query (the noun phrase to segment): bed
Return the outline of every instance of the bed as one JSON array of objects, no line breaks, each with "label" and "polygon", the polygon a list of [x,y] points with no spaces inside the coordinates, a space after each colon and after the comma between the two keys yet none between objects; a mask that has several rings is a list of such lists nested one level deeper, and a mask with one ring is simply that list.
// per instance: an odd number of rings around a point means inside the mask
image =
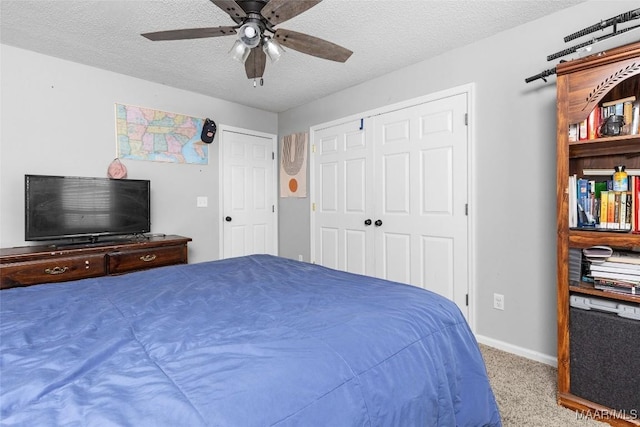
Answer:
[{"label": "bed", "polygon": [[500,417],[476,340],[456,305],[441,296],[418,288],[269,255],[254,255],[210,262],[159,268],[130,274],[4,290],[0,292],[0,391],[2,425],[111,426],[501,426]]}]

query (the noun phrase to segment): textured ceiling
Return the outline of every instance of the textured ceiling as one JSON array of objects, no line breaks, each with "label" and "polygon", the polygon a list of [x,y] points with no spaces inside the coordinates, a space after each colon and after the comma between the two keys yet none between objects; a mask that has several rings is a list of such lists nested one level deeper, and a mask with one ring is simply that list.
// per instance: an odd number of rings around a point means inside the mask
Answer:
[{"label": "textured ceiling", "polygon": [[585,0],[521,0],[501,1],[465,0],[325,0],[302,14],[275,27],[306,33],[338,44],[355,52],[345,64],[316,58],[289,49],[276,64],[267,63],[263,86],[255,86],[246,77],[243,65],[232,60],[228,53],[236,36],[176,41],[148,41],[139,33],[187,28],[235,25],[227,14],[207,0],[155,0],[125,1],[1,0],[0,42],[9,45],[151,81],[274,112],[284,111],[379,76],[566,8]]}]

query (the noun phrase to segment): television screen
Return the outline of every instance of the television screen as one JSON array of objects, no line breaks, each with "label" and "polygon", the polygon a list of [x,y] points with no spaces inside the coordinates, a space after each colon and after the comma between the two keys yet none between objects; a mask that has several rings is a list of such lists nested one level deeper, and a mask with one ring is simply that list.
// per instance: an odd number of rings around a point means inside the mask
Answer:
[{"label": "television screen", "polygon": [[84,237],[94,240],[101,236],[135,234],[150,232],[150,180],[142,180],[34,175],[25,175],[25,240],[51,240]]}]

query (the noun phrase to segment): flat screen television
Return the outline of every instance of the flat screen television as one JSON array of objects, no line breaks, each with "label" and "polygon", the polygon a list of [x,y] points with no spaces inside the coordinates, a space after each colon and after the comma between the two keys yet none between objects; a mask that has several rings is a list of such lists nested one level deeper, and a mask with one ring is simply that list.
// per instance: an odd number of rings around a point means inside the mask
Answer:
[{"label": "flat screen television", "polygon": [[103,236],[141,235],[150,231],[150,180],[143,180],[37,175],[25,175],[25,241],[55,240],[85,238],[90,241],[94,241]]}]

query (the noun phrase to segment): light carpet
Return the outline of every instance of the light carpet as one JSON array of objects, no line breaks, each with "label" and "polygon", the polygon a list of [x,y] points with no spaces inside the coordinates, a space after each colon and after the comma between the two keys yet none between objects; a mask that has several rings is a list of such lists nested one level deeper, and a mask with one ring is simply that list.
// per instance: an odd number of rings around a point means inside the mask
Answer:
[{"label": "light carpet", "polygon": [[554,367],[506,352],[481,344],[480,346],[485,362],[489,378],[501,415],[504,427],[600,427],[609,425],[592,419],[588,419],[572,410],[559,406],[556,402],[557,371]]}]

